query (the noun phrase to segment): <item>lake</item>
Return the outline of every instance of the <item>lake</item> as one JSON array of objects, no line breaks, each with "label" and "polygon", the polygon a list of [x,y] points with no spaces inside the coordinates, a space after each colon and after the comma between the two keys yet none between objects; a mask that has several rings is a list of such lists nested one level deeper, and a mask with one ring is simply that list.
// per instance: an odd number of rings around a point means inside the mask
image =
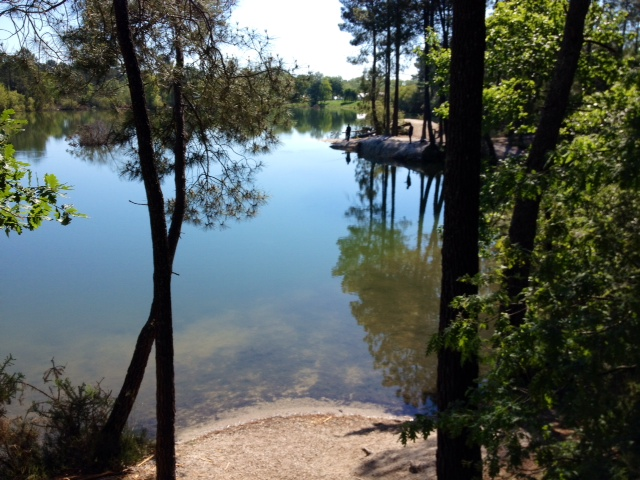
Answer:
[{"label": "lake", "polygon": [[[442,207],[440,171],[422,172],[367,161],[330,148],[326,139],[343,131],[347,123],[358,126],[355,113],[332,114],[309,110],[294,112],[295,127],[280,134],[281,145],[260,159],[265,163],[255,182],[270,197],[255,219],[231,224],[225,230],[205,230],[185,225],[174,263],[173,296],[178,427],[195,424],[227,410],[280,399],[306,398],[377,404],[396,414],[411,414],[427,404],[436,382],[435,360],[424,355],[429,336],[437,331],[440,281],[440,242],[438,229]],[[24,373],[32,384],[41,385],[42,372],[55,362],[64,366],[73,383],[101,381],[104,388],[118,393],[138,332],[147,319],[152,297],[152,264],[149,225],[142,183],[127,181],[119,175],[119,158],[82,158],[72,153],[65,139],[77,125],[90,122],[92,113],[57,113],[30,118],[26,131],[13,139],[18,159],[29,163],[40,178],[50,172],[74,188],[65,203],[72,203],[90,218],[74,220],[67,228],[48,222],[40,230],[2,239],[0,291],[0,356],[14,355],[15,369]],[[131,421],[152,426],[154,413],[154,372],[151,364]]]}]

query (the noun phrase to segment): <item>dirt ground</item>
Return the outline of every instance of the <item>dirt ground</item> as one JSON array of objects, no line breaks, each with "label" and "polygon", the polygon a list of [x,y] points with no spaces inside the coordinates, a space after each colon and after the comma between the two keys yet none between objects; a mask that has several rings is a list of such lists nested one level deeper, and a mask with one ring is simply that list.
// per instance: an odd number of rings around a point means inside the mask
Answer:
[{"label": "dirt ground", "polygon": [[[186,479],[265,480],[326,480],[386,478],[390,480],[435,478],[436,437],[403,446],[399,441],[399,426],[410,417],[395,417],[386,415],[380,409],[304,402],[299,405],[276,405],[232,413],[229,418],[213,420],[210,424],[198,426],[179,432],[177,450],[177,477]],[[113,478],[144,480],[155,478],[155,465],[152,458],[139,465],[128,469],[125,475]]]}]

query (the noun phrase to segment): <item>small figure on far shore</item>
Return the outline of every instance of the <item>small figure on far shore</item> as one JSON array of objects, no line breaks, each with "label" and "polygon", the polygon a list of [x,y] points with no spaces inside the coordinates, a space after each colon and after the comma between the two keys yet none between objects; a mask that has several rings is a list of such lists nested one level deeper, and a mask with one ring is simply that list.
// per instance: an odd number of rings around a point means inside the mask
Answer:
[{"label": "small figure on far shore", "polygon": [[410,124],[408,130],[409,142],[412,143],[413,126],[414,125]]},{"label": "small figure on far shore", "polygon": [[351,133],[351,128],[349,124],[348,125],[346,128],[346,140],[349,141]]}]

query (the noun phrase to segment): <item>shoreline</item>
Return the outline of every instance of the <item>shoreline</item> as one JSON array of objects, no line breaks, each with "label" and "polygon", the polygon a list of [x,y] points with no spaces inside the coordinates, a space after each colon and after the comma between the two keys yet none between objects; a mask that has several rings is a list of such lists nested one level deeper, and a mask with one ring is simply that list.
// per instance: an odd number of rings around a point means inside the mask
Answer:
[{"label": "shoreline", "polygon": [[300,416],[325,415],[339,416],[358,416],[366,418],[391,420],[404,422],[414,418],[408,415],[400,415],[389,412],[388,408],[381,405],[359,402],[353,402],[345,403],[326,399],[320,400],[309,398],[284,398],[275,401],[259,403],[254,405],[222,411],[206,422],[179,428],[176,432],[177,444],[187,443],[214,432],[272,418],[284,418]]},{"label": "shoreline", "polygon": [[[402,445],[399,436],[403,422],[413,417],[390,414],[384,407],[363,403],[343,403],[305,398],[301,399],[284,399],[223,412],[210,421],[178,430],[176,446],[177,478],[199,479],[222,478],[226,480],[296,480],[303,479],[307,480],[384,478],[388,480],[407,480],[436,478],[436,433],[427,439]],[[154,456],[149,456],[138,464],[127,468],[119,474],[108,472],[100,477],[112,480],[154,480],[156,473]]]}]

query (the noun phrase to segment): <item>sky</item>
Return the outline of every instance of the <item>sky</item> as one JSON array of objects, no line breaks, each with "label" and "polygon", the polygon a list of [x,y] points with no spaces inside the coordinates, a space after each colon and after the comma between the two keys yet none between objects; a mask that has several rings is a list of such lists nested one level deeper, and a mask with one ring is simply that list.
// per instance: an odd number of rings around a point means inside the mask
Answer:
[{"label": "sky", "polygon": [[[338,25],[342,22],[341,13],[341,4],[339,0],[238,0],[231,17],[232,22],[238,22],[239,26],[251,28],[261,31],[266,30],[269,36],[274,38],[272,50],[291,65],[297,61],[299,68],[297,73],[318,72],[326,76],[340,76],[346,80],[362,76],[363,65],[351,65],[347,60],[347,56],[356,56],[360,48],[350,45],[351,35],[340,30]],[[400,77],[406,79],[411,78],[411,70],[406,70]]]},{"label": "sky", "polygon": [[[319,72],[326,76],[340,76],[346,80],[361,77],[364,65],[351,65],[346,57],[358,55],[359,47],[350,46],[351,35],[338,29],[341,21],[341,0],[237,0],[237,5],[232,13],[231,19],[233,23],[237,22],[240,27],[252,28],[260,32],[266,31],[272,39],[272,51],[284,59],[288,66],[298,65],[297,73]],[[401,73],[401,78],[406,79],[411,77],[412,69],[408,69]],[[7,25],[0,20],[0,28]],[[5,35],[0,35],[0,40],[4,40]]]},{"label": "sky", "polygon": [[341,4],[339,0],[269,0],[238,0],[238,4],[232,14],[231,20],[238,23],[240,27],[252,28],[260,32],[267,31],[268,35],[274,39],[272,50],[285,60],[289,66],[297,62],[299,68],[297,73],[318,72],[328,76],[340,76],[348,80],[362,75],[363,65],[350,65],[346,57],[357,55],[359,48],[350,45],[351,35],[340,30],[338,25],[342,22],[341,15]]}]

